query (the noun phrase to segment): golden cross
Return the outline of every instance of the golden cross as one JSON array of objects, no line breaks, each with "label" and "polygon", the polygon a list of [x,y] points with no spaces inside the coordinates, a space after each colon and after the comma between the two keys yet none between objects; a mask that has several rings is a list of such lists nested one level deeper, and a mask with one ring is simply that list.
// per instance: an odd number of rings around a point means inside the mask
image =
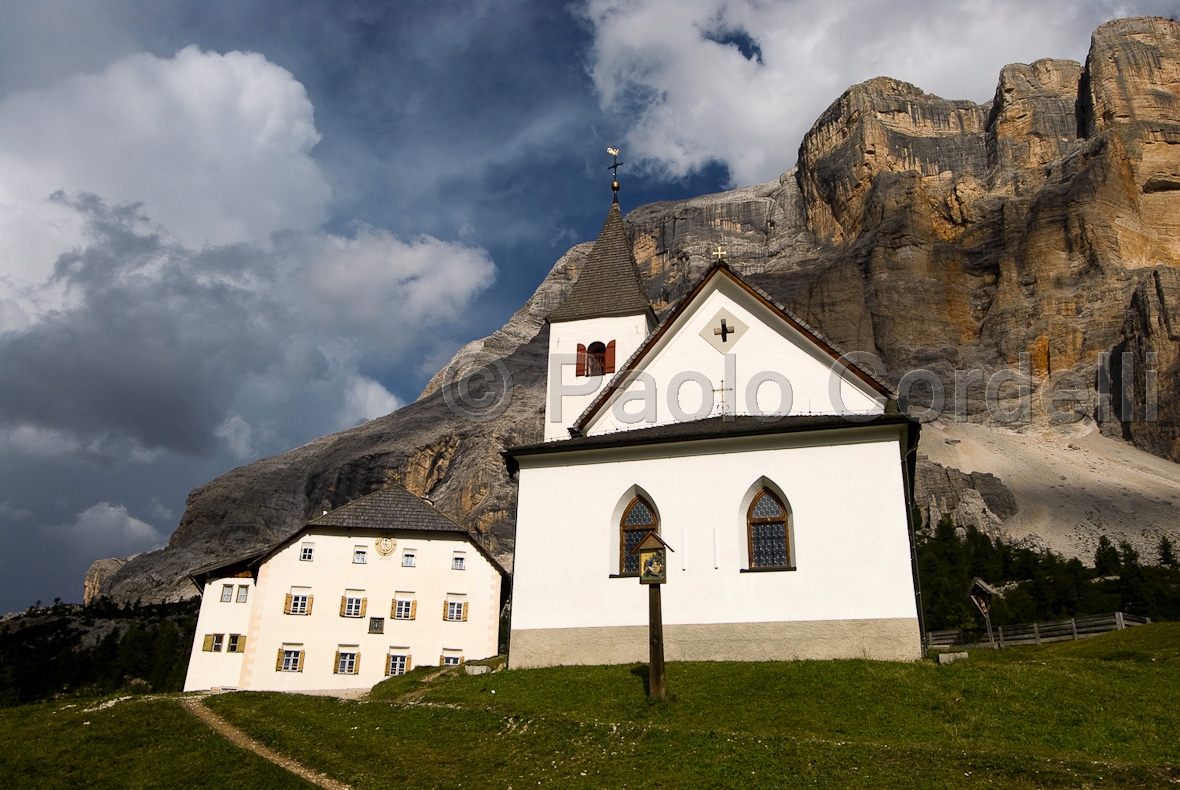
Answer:
[{"label": "golden cross", "polygon": [[726,254],[726,251],[718,244],[716,248],[712,254],[720,262]]}]

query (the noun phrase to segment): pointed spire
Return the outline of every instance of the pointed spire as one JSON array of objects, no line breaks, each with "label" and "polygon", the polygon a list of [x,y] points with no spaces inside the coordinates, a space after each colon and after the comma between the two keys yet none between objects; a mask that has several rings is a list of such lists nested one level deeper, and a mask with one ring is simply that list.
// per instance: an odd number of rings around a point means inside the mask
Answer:
[{"label": "pointed spire", "polygon": [[550,322],[645,313],[653,314],[626,231],[617,201],[612,203],[608,216],[599,236],[585,261],[578,278],[563,303],[549,315]]}]

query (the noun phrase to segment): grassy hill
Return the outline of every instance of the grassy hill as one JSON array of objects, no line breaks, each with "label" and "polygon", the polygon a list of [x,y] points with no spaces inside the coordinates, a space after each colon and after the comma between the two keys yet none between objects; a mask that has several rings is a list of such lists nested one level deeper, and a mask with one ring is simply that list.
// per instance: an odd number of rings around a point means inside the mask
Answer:
[{"label": "grassy hill", "polygon": [[[1070,643],[973,653],[968,661],[947,666],[856,661],[668,665],[668,686],[673,698],[653,705],[644,696],[645,666],[585,667],[503,672],[475,677],[425,668],[379,685],[366,701],[260,693],[225,694],[207,699],[210,708],[273,749],[357,788],[398,787],[834,787],[1166,787],[1180,780],[1180,624],[1157,624]],[[68,699],[0,711],[0,774],[20,787],[297,787],[300,781],[256,757],[229,746],[179,708],[180,695],[127,699],[99,710],[94,700]]]}]

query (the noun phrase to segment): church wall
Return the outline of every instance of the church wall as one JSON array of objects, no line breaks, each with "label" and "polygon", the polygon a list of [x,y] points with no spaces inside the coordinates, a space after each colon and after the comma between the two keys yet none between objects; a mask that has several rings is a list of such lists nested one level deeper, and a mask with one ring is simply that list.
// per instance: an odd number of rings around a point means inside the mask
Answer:
[{"label": "church wall", "polygon": [[[412,665],[437,665],[443,652],[470,660],[496,655],[501,575],[471,543],[458,534],[393,531],[397,544],[392,554],[383,557],[377,552],[375,531],[320,528],[306,532],[270,557],[260,568],[250,622],[246,653],[237,682],[224,684],[250,690],[304,691],[369,688],[384,679],[386,657],[393,648],[412,657]],[[301,587],[313,596],[310,615],[284,614],[286,595]],[[354,646],[360,658],[357,674],[335,674],[334,662],[340,646]],[[284,647],[304,650],[302,672],[276,671],[278,651]],[[365,599],[364,617],[341,617],[341,597],[354,590]],[[417,602],[414,620],[393,619],[392,600],[409,595]],[[448,599],[468,602],[467,621],[445,622],[443,608]],[[370,633],[370,617],[384,617],[383,633]],[[191,672],[185,688],[209,688]],[[403,567],[403,554],[409,549],[415,553],[415,567]],[[312,561],[300,560],[302,548],[309,543],[314,548]],[[463,552],[464,570],[453,569],[455,551]],[[355,549],[365,548],[365,563],[353,563]]]},{"label": "church wall", "polygon": [[[612,376],[577,377],[575,362],[578,343],[587,346],[594,342],[616,342],[616,370],[620,369],[646,338],[649,329],[646,314],[556,322],[551,325],[549,351],[550,369],[546,400],[547,410],[544,436],[546,441],[569,438],[568,429],[589,405],[602,387]],[[556,386],[554,361],[560,354],[569,362],[560,368],[560,387]],[[582,394],[560,396],[560,418],[551,405],[556,402],[554,396],[565,392],[582,392]]]},{"label": "church wall", "polygon": [[[920,637],[917,620],[910,618],[664,625],[665,657],[666,661],[726,661],[821,660],[856,658],[875,660],[910,661],[918,658]],[[645,663],[649,660],[648,626],[514,630],[512,638],[511,667],[517,669],[559,665]]]},{"label": "church wall", "polygon": [[[668,582],[663,588],[664,626],[772,623],[902,621],[901,631],[914,637],[900,653],[917,658],[919,646],[897,427],[874,427],[802,434],[785,434],[522,458],[513,596],[512,663],[517,666],[531,637],[524,632],[556,629],[647,628],[647,593],[635,578],[610,578],[619,571],[618,499],[636,485],[649,494],[661,516],[661,537],[671,545]],[[792,571],[748,572],[745,500],[751,487],[765,475],[787,496],[793,519]],[[797,644],[788,651],[784,641],[780,658],[811,654]],[[731,658],[750,657],[736,640]],[[867,642],[849,647],[857,656],[871,649]]]},{"label": "church wall", "polygon": [[[251,613],[257,597],[253,577],[238,578],[211,578],[205,585],[184,687],[185,691],[219,688],[237,688],[245,652],[229,652],[231,636],[247,635],[247,648]],[[205,636],[221,635],[216,650],[205,650]],[[222,590],[225,585],[230,586],[230,601],[222,601]],[[246,588],[246,601],[239,601],[239,590]]]},{"label": "church wall", "polygon": [[[646,415],[641,423],[630,423],[606,406],[584,433],[595,435],[654,424],[667,424],[684,419],[683,414],[693,415],[690,420],[724,413],[743,415],[759,413],[790,414],[880,414],[884,403],[867,385],[849,374],[839,378],[840,401],[834,400],[829,390],[834,375],[831,357],[723,275],[715,278],[716,288],[699,294],[695,304],[683,313],[665,341],[652,348],[639,366],[655,382],[654,421]],[[679,385],[677,401],[682,414],[678,417],[669,405],[672,389],[685,372],[700,373],[710,381],[707,390],[692,380]],[[736,319],[741,332],[721,342],[714,330],[720,328],[719,313],[728,313],[727,326],[733,327]],[[778,374],[787,379],[791,393],[789,411],[785,410],[779,384],[765,379]],[[625,405],[625,414],[639,414],[643,403],[638,401]],[[624,392],[642,393],[647,385],[635,380]],[[757,378],[765,382],[750,392],[751,381]],[[726,353],[735,357],[727,371]]]}]

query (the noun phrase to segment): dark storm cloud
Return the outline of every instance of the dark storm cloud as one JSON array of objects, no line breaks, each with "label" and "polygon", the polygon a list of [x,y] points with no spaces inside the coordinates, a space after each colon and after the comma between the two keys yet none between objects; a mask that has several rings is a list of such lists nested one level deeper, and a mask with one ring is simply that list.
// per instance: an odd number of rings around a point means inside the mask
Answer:
[{"label": "dark storm cloud", "polygon": [[71,198],[58,194],[54,199],[67,204],[86,218],[89,244],[59,258],[49,287],[65,287],[67,304],[25,330],[0,335],[0,418],[8,425],[31,424],[69,434],[87,445],[127,440],[142,449],[202,453],[211,450],[214,429],[221,423],[245,376],[262,372],[282,358],[283,310],[259,291],[274,279],[273,270],[262,253],[242,244],[195,253],[163,240],[133,206],[109,206],[93,195]]}]

